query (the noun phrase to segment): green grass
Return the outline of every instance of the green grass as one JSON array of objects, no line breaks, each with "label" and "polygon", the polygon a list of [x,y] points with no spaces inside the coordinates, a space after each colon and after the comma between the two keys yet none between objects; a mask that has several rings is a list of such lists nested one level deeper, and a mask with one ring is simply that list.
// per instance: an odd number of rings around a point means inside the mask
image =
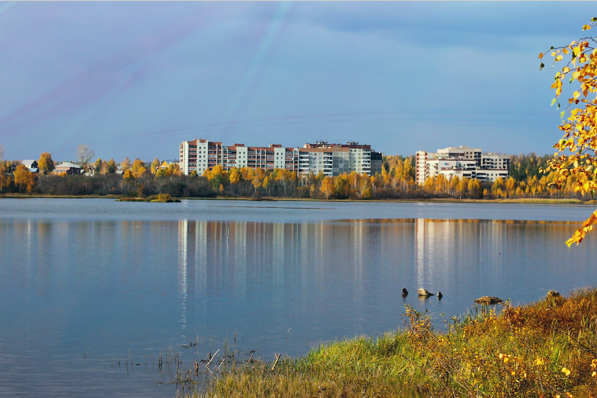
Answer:
[{"label": "green grass", "polygon": [[552,297],[526,306],[514,307],[506,304],[501,314],[482,306],[477,313],[464,316],[454,321],[447,332],[434,331],[429,318],[407,306],[408,330],[383,335],[377,338],[360,337],[326,344],[312,350],[304,357],[282,359],[272,371],[273,364],[259,361],[248,364],[238,362],[228,367],[206,385],[187,396],[211,398],[220,397],[407,397],[411,396],[462,397],[550,397],[571,395],[582,397],[595,396],[597,392],[597,377],[592,375],[597,369],[597,288],[576,291],[568,297]]}]

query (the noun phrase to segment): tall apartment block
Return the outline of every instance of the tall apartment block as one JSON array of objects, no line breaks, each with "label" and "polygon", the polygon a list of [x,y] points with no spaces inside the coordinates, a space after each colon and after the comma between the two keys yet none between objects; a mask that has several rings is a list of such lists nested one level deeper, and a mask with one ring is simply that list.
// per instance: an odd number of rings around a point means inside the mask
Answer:
[{"label": "tall apartment block", "polygon": [[354,171],[360,174],[364,173],[371,175],[381,172],[382,154],[372,150],[370,145],[362,145],[357,142],[349,142],[345,144],[331,144],[321,141],[294,148],[273,144],[268,147],[252,147],[235,143],[230,146],[226,146],[219,142],[210,141],[203,139],[181,142],[179,152],[181,169],[186,176],[194,171],[201,175],[207,169],[213,169],[216,165],[220,165],[226,170],[245,167],[252,168],[259,168],[267,170],[282,169],[294,171],[298,174],[308,173],[312,170],[316,175],[321,171],[324,175],[333,176]]},{"label": "tall apartment block", "polygon": [[416,154],[416,184],[423,184],[427,178],[441,174],[448,179],[457,176],[460,178],[473,178],[482,181],[494,181],[499,177],[504,179],[508,176],[510,161],[510,155],[501,155],[490,153],[482,153],[481,148],[469,148],[466,146],[452,147],[443,149],[439,149],[434,153],[419,150]]}]

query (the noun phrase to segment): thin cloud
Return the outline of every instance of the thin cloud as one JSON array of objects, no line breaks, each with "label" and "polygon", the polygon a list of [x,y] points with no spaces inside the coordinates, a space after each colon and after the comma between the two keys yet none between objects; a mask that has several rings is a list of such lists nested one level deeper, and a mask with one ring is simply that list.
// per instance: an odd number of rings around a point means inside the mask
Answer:
[{"label": "thin cloud", "polygon": [[65,109],[55,103],[74,95],[83,102],[70,102],[71,108],[76,108],[79,104],[91,102],[105,94],[115,85],[121,81],[122,71],[127,67],[151,55],[164,50],[184,39],[209,22],[210,5],[205,5],[180,21],[152,34],[146,36],[98,63],[85,72],[78,75],[35,99],[19,109],[5,116],[0,119],[0,132],[12,123],[29,116],[34,112],[49,106],[51,108],[45,115],[49,115],[56,110],[64,111]]}]

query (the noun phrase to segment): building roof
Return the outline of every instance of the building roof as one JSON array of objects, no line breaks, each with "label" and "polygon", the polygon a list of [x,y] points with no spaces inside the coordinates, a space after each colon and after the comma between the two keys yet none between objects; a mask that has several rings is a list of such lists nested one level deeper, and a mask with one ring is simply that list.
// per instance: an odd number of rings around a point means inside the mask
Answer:
[{"label": "building roof", "polygon": [[81,167],[77,165],[70,162],[63,162],[55,167],[55,169],[65,169],[76,168],[80,169]]},{"label": "building roof", "polygon": [[20,162],[28,168],[32,168],[32,164],[37,161],[35,160],[22,160],[24,161]]}]

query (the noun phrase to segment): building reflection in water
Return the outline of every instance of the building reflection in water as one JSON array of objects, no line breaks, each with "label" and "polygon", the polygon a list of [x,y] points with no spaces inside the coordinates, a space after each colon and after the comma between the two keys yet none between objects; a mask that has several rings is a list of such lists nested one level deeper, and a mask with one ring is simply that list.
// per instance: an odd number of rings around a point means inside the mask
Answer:
[{"label": "building reflection in water", "polygon": [[[404,300],[413,305],[436,305],[435,313],[457,314],[470,306],[472,297],[487,294],[517,298],[522,301],[534,301],[550,288],[563,290],[582,285],[581,278],[588,280],[594,275],[593,259],[596,248],[588,244],[570,252],[563,243],[578,224],[473,220],[430,220],[418,219],[321,221],[298,223],[276,223],[184,220],[178,221],[66,221],[0,220],[0,240],[2,259],[0,286],[12,289],[32,289],[40,297],[60,297],[58,308],[76,313],[78,304],[86,312],[104,311],[105,320],[121,312],[128,318],[132,314],[149,323],[158,318],[160,327],[171,328],[192,335],[227,330],[261,333],[256,339],[268,333],[280,344],[286,344],[286,333],[289,328],[306,345],[318,338],[326,339],[363,333],[372,334],[400,326],[404,304],[399,289],[404,286],[414,293],[418,287],[444,292],[444,300],[420,303],[411,296]],[[569,272],[561,264],[572,264],[574,272]]]}]

